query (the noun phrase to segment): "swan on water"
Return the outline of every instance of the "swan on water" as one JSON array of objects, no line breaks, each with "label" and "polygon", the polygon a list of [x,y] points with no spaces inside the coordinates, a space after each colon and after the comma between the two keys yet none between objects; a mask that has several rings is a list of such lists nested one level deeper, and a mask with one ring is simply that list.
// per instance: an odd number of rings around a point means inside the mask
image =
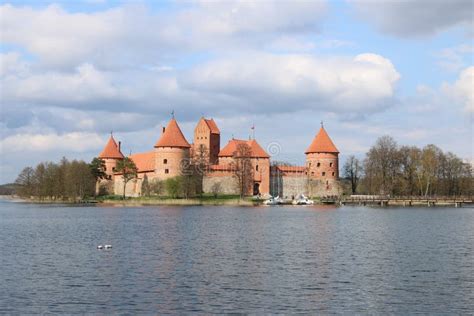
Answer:
[{"label": "swan on water", "polygon": [[97,248],[98,249],[103,249],[103,246],[102,245],[98,245]]},{"label": "swan on water", "polygon": [[105,249],[111,249],[112,247],[112,245],[105,245]]}]

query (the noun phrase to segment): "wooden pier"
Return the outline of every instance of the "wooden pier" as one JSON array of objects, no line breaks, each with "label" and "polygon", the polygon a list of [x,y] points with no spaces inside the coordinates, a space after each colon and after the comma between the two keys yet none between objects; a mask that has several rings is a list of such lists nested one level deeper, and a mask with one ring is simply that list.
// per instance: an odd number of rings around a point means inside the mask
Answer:
[{"label": "wooden pier", "polygon": [[474,207],[474,199],[471,197],[397,197],[375,196],[365,196],[360,195],[356,196],[344,197],[337,201],[333,202],[343,205],[369,205],[392,206],[425,206],[429,207],[438,206],[448,206],[461,207],[466,205],[470,205]]}]

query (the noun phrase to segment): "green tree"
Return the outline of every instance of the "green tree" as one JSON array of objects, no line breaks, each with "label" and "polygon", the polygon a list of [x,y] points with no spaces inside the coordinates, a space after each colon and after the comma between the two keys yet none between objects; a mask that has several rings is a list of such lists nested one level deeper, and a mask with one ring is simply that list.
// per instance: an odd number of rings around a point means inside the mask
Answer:
[{"label": "green tree", "polygon": [[171,198],[176,198],[180,196],[182,190],[182,186],[180,177],[174,177],[166,180],[165,179],[165,184],[166,190],[168,194]]},{"label": "green tree", "polygon": [[141,186],[141,190],[142,196],[146,196],[149,197],[151,192],[150,183],[149,183],[147,175],[145,173]]},{"label": "green tree", "polygon": [[155,180],[150,181],[150,193],[156,195],[160,195],[162,194],[164,189],[164,185],[163,181],[157,179],[153,179]]},{"label": "green tree", "polygon": [[96,181],[107,178],[106,177],[105,169],[106,167],[105,162],[104,160],[97,157],[95,157],[91,162],[89,165],[91,172]]},{"label": "green tree", "polygon": [[118,161],[116,168],[117,173],[122,174],[123,184],[123,199],[125,199],[126,191],[126,186],[129,181],[137,178],[137,168],[135,164],[132,159],[131,159],[127,157],[123,159]]}]

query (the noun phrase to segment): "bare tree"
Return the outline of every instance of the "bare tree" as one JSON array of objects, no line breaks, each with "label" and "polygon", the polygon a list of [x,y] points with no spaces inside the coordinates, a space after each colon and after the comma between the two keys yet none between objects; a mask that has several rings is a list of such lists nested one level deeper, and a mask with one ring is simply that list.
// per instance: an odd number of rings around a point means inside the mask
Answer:
[{"label": "bare tree", "polygon": [[347,158],[343,168],[344,172],[344,176],[351,181],[351,190],[352,194],[356,194],[359,181],[362,171],[362,165],[360,161],[354,156],[352,155]]},{"label": "bare tree", "polygon": [[370,149],[366,156],[364,163],[364,169],[366,173],[367,181],[369,184],[369,191],[372,193],[388,194],[393,193],[394,184],[399,171],[399,161],[397,144],[393,138],[389,136],[382,136],[377,140],[375,145]]},{"label": "bare tree", "polygon": [[192,165],[193,170],[192,171],[194,175],[195,181],[195,190],[201,197],[203,192],[203,186],[204,176],[207,171],[209,167],[209,152],[206,146],[202,144],[197,148],[196,148],[193,156]]},{"label": "bare tree", "polygon": [[222,189],[221,183],[219,182],[215,182],[211,187],[211,192],[214,196],[214,198],[218,198],[216,197],[221,193]]},{"label": "bare tree", "polygon": [[34,195],[35,185],[35,171],[30,167],[26,167],[21,171],[16,180],[15,183],[19,185],[19,189],[17,193],[17,194],[23,197],[28,197],[28,198]]},{"label": "bare tree", "polygon": [[253,170],[251,158],[251,147],[244,143],[242,143],[237,145],[237,148],[233,155],[234,163],[233,170],[234,176],[237,180],[240,198],[242,198],[246,195],[250,193],[252,189],[253,179]]}]

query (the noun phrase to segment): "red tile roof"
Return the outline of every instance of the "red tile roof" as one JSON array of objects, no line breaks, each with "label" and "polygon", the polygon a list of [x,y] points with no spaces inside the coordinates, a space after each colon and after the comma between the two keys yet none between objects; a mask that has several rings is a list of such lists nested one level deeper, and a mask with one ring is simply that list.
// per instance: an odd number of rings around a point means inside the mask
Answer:
[{"label": "red tile roof", "polygon": [[155,156],[153,151],[150,152],[138,153],[137,153],[130,156],[129,158],[131,158],[135,164],[137,168],[138,172],[150,172],[154,171],[155,167]]},{"label": "red tile roof", "polygon": [[212,134],[220,134],[220,131],[217,125],[213,119],[204,119],[205,122],[208,126]]},{"label": "red tile roof", "polygon": [[125,156],[121,153],[119,148],[115,140],[112,135],[111,135],[106,145],[101,153],[100,153],[98,157],[102,159],[106,159],[110,158],[115,159],[123,159],[124,157]]},{"label": "red tile roof", "polygon": [[250,147],[251,153],[251,157],[254,158],[270,158],[270,157],[265,151],[257,142],[256,140],[247,140],[249,141],[243,140],[233,139],[228,142],[228,143],[219,153],[219,157],[232,157],[237,150],[238,145],[241,144],[246,144]]},{"label": "red tile roof", "polygon": [[323,127],[321,127],[318,133],[311,144],[307,149],[304,154],[313,153],[339,153],[338,149],[337,149],[327,133]]},{"label": "red tile roof", "polygon": [[191,147],[185,138],[175,119],[173,117],[170,121],[164,132],[161,136],[157,142],[154,147],[174,147],[189,148]]},{"label": "red tile roof", "polygon": [[275,168],[279,170],[281,172],[301,172],[299,173],[304,172],[306,171],[306,167],[302,166],[275,166]]},{"label": "red tile roof", "polygon": [[234,166],[227,164],[223,165],[210,165],[209,168],[210,171],[232,171],[234,170]]}]

